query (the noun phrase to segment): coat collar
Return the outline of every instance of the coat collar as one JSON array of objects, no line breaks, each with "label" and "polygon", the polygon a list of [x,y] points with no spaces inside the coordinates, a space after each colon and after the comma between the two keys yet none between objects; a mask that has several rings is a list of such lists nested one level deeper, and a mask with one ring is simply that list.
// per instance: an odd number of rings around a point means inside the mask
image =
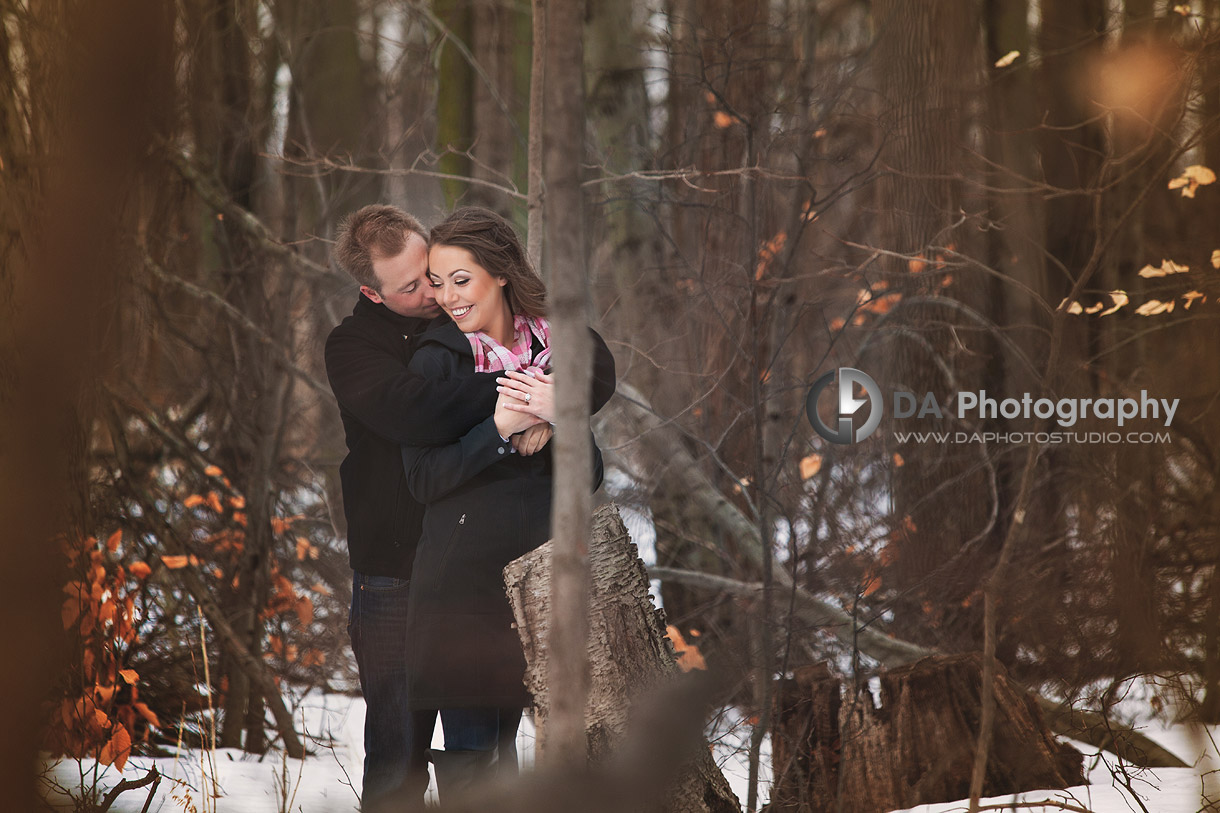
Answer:
[{"label": "coat collar", "polygon": [[[392,311],[382,303],[374,302],[361,293],[352,314],[357,317],[372,319],[390,326],[397,332],[406,337],[413,337],[426,331],[436,320],[403,316]],[[442,318],[449,322],[448,317],[442,314]]]}]

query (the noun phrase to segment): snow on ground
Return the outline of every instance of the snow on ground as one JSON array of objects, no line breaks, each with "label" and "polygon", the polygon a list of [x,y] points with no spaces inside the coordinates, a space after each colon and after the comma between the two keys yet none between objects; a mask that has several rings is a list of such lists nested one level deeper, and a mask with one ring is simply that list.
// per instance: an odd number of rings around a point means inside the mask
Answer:
[{"label": "snow on ground", "polygon": [[[305,697],[296,713],[309,735],[311,755],[302,763],[274,751],[260,758],[231,749],[218,749],[213,756],[199,750],[184,749],[178,758],[133,757],[122,775],[111,769],[101,777],[100,786],[108,789],[123,779],[138,779],[154,764],[164,776],[149,812],[226,813],[344,813],[357,810],[362,770],[364,703],[360,698],[313,693]],[[1153,721],[1142,724],[1143,733],[1197,767],[1130,771],[1130,790],[1123,786],[1121,773],[1115,776],[1113,758],[1102,759],[1091,746],[1075,743],[1086,755],[1086,772],[1092,784],[1059,791],[1041,791],[984,800],[984,808],[1042,813],[1071,810],[1099,813],[1195,813],[1203,809],[1220,810],[1220,804],[1206,809],[1201,800],[1201,775],[1206,777],[1209,798],[1220,799],[1220,764],[1215,745],[1220,729]],[[715,758],[744,806],[746,799],[750,726],[737,711],[727,708],[709,726]],[[87,773],[93,764],[62,760],[49,767],[49,778],[66,789],[80,788],[82,767]],[[111,809],[117,813],[140,813],[147,797],[147,789],[125,792]],[[535,731],[527,718],[518,735],[519,750],[525,767],[533,765]],[[763,741],[759,803],[765,802],[770,778],[770,743]],[[964,801],[914,807],[911,813],[960,813],[968,808]],[[72,810],[71,800],[61,793],[51,798],[61,810]],[[439,724],[432,745],[444,747]],[[217,796],[207,798],[203,791],[215,786]],[[434,798],[434,784],[428,794]]]},{"label": "snow on ground", "polygon": [[[365,704],[361,698],[311,693],[302,700],[296,718],[303,721],[311,754],[303,761],[286,758],[280,750],[258,757],[233,749],[217,749],[213,756],[196,749],[184,749],[178,757],[133,757],[121,776],[111,768],[101,778],[100,784],[108,789],[123,779],[139,779],[154,764],[164,777],[148,813],[182,811],[230,813],[280,813],[287,811],[342,813],[358,810],[364,754],[363,739]],[[61,760],[50,766],[49,778],[59,786],[79,793],[82,769],[87,773],[94,767],[92,761]],[[140,813],[147,798],[147,789],[125,792],[111,809],[117,813]],[[533,766],[534,730],[529,720],[524,720],[518,735],[518,748],[523,766]],[[72,810],[71,800],[61,792],[50,797],[59,809]],[[443,736],[438,721],[432,745],[442,749]],[[215,799],[206,798],[205,791],[215,788]],[[435,783],[428,790],[429,798],[435,800]]]},{"label": "snow on ground", "polygon": [[[103,793],[123,779],[138,780],[154,765],[164,776],[148,813],[172,813],[176,811],[206,813],[282,813],[289,811],[344,813],[357,810],[364,754],[363,735],[365,704],[361,698],[313,693],[305,697],[297,712],[297,720],[303,720],[312,754],[303,761],[286,758],[277,750],[260,757],[232,749],[217,749],[213,755],[197,749],[183,749],[179,757],[132,757],[122,775],[110,768],[98,780]],[[749,727],[734,710],[725,710],[713,724],[715,756],[740,799],[745,803],[748,766]],[[92,761],[61,760],[49,764],[48,779],[79,797],[82,771],[88,777],[94,768]],[[528,770],[534,759],[534,729],[529,719],[524,720],[518,734],[518,749],[523,767]],[[124,792],[111,809],[115,813],[141,813],[148,794],[147,788]],[[59,810],[73,810],[71,799],[62,792],[54,792],[50,798]],[[763,742],[763,787],[769,783],[769,742]],[[443,748],[443,736],[438,723],[432,747]],[[216,797],[208,798],[204,792],[215,787]],[[429,798],[435,800],[435,783],[428,790]]]}]

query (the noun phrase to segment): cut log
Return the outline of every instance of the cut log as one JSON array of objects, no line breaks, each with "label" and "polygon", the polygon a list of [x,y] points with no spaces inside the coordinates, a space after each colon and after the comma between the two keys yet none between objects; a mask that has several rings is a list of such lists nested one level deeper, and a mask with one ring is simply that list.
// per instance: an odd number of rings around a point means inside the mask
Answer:
[{"label": "cut log", "polygon": [[[930,657],[880,674],[880,704],[864,689],[854,700],[826,670],[807,670],[780,684],[776,702],[773,747],[776,782],[769,811],[873,813],[965,798],[969,788],[978,722],[981,663],[978,654]],[[995,680],[996,725],[983,796],[997,796],[1038,789],[1064,788],[1084,783],[1082,754],[1056,739],[1046,725],[1037,700],[1000,673]]]},{"label": "cut log", "polygon": [[[674,649],[665,634],[664,613],[652,604],[647,574],[615,506],[607,504],[594,512],[589,550],[590,566],[590,624],[588,649],[592,683],[585,715],[590,763],[595,766],[609,762],[628,734],[628,721],[638,700],[662,690],[679,676]],[[534,698],[539,749],[545,748],[546,721],[549,709],[547,644],[550,628],[551,549],[550,542],[505,567],[505,582],[528,664],[525,681]],[[669,813],[739,813],[740,805],[713,759],[705,739],[679,770],[662,809]]]}]

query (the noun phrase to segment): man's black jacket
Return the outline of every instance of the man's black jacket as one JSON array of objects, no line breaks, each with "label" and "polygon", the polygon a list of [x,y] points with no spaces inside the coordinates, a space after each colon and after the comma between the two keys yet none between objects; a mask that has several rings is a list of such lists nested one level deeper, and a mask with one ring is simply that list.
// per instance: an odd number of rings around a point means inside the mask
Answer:
[{"label": "man's black jacket", "polygon": [[[326,343],[325,358],[329,381],[338,402],[349,452],[340,468],[351,568],[363,574],[408,579],[422,527],[423,506],[409,494],[399,446],[403,445],[430,446],[455,442],[493,412],[497,394],[494,383],[501,373],[481,373],[455,381],[432,381],[408,371],[417,336],[423,333],[431,321],[401,316],[361,295],[352,314],[332,330]],[[614,358],[595,332],[592,407],[597,412],[615,392]]]}]

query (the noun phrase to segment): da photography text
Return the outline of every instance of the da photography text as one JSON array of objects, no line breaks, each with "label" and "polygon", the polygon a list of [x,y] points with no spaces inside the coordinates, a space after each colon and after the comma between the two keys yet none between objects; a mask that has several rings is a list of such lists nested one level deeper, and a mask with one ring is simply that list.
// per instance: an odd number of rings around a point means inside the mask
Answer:
[{"label": "da photography text", "polygon": [[[890,415],[895,420],[940,420],[950,414],[968,426],[987,419],[1052,419],[1061,428],[1068,429],[1085,420],[1108,422],[1119,428],[1131,421],[1161,421],[1164,427],[1170,427],[1179,406],[1179,399],[1154,398],[1142,389],[1138,397],[1108,398],[1038,398],[1030,393],[1003,398],[989,394],[986,390],[957,392],[941,403],[932,392],[917,393],[899,390],[892,392]],[[806,415],[813,429],[827,441],[839,444],[859,443],[873,434],[879,426],[885,410],[881,389],[872,377],[857,368],[843,367],[823,374],[815,381],[806,398]],[[1104,431],[1076,432],[913,432],[894,432],[900,442],[976,443],[980,442],[1099,443],[1129,443],[1168,442],[1168,433],[1127,433]],[[838,385],[836,418],[828,425],[817,409],[820,396],[833,383]]]}]

